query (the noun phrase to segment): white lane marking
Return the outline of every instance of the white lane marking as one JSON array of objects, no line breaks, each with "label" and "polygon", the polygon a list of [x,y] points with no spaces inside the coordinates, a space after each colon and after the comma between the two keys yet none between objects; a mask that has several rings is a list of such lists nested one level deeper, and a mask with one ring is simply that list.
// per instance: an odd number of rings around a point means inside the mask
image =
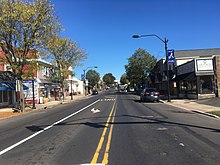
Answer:
[{"label": "white lane marking", "polygon": [[115,99],[100,99],[100,101],[115,101]]},{"label": "white lane marking", "polygon": [[158,128],[156,129],[160,131],[169,130],[167,128],[163,127],[162,128]]},{"label": "white lane marking", "polygon": [[101,100],[98,100],[81,109],[76,112],[73,113],[60,120],[45,128],[44,129],[37,132],[18,142],[11,146],[1,151],[0,152],[0,156],[16,147],[29,140],[33,138],[43,132],[62,122],[65,120],[66,120],[71,117],[83,111],[89,107],[95,104]]},{"label": "white lane marking", "polygon": [[92,108],[91,112],[95,113],[99,113],[101,111],[98,109]]}]

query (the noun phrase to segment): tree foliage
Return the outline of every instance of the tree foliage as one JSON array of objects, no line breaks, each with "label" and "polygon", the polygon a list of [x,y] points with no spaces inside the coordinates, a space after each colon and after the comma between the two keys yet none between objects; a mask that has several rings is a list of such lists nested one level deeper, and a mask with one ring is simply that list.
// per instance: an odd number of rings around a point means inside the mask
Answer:
[{"label": "tree foliage", "polygon": [[77,43],[72,41],[66,38],[54,37],[50,39],[47,44],[48,45],[49,57],[51,59],[55,62],[58,69],[57,70],[58,74],[57,77],[60,81],[62,86],[64,86],[64,80],[68,78],[68,75],[72,75],[72,73],[70,73],[70,67],[75,68],[73,67],[77,66],[81,64],[79,63],[87,57],[87,55],[83,50],[78,47]]},{"label": "tree foliage", "polygon": [[98,83],[100,79],[100,74],[94,70],[88,70],[86,74],[86,79],[88,80],[89,84],[92,88],[97,84],[98,84]]},{"label": "tree foliage", "polygon": [[115,77],[111,74],[113,73],[108,73],[103,76],[103,80],[107,86],[114,84]]},{"label": "tree foliage", "polygon": [[129,84],[129,81],[126,74],[123,74],[120,79],[120,83],[124,85],[127,84]]},{"label": "tree foliage", "polygon": [[133,55],[128,59],[128,64],[126,65],[125,66],[126,73],[128,80],[132,83],[130,84],[143,85],[146,83],[147,78],[149,75],[151,70],[152,70],[156,63],[156,58],[148,53],[146,50],[139,48],[139,49],[135,51]]},{"label": "tree foliage", "polygon": [[[24,78],[24,74],[23,70],[26,65],[31,63],[28,59],[32,53],[31,50],[41,49],[45,44],[50,37],[56,35],[56,33],[60,31],[61,27],[57,18],[54,12],[54,8],[50,1],[51,0],[36,0],[32,1],[24,0],[0,0],[0,45],[4,53],[5,53],[5,57],[1,57],[1,61],[8,64],[10,68],[18,77],[20,79]],[[34,55],[37,55],[36,51]],[[34,63],[34,61],[31,62]]]}]

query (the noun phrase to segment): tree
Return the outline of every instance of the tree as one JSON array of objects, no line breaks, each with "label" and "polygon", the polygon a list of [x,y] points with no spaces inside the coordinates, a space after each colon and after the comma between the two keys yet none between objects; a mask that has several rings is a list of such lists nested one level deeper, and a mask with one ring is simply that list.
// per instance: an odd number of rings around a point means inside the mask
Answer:
[{"label": "tree", "polygon": [[90,88],[94,88],[98,83],[100,79],[100,74],[94,70],[89,70],[88,72],[87,70],[86,77],[87,81],[88,79],[89,85],[92,87]]},{"label": "tree", "polygon": [[127,84],[129,84],[129,81],[126,74],[123,74],[120,79],[120,83],[124,85]]},{"label": "tree", "polygon": [[112,85],[113,84],[114,84],[115,77],[111,74],[113,73],[108,73],[104,75],[103,78],[104,83],[108,86]]},{"label": "tree", "polygon": [[[8,64],[10,69],[15,73],[20,81],[20,84],[22,84],[22,79],[26,78],[23,71],[25,66],[30,63],[34,63],[34,61],[31,62],[27,60],[31,50],[42,49],[46,42],[48,38],[55,35],[60,31],[61,27],[58,20],[57,16],[54,14],[54,10],[53,6],[50,2],[50,0],[36,0],[32,1],[24,0],[0,0],[0,45],[6,56],[1,58],[1,62]],[[21,89],[21,96],[23,99],[23,89]],[[21,108],[23,112],[24,105],[22,103]]]},{"label": "tree", "polygon": [[67,79],[69,75],[73,75],[72,74],[69,68],[71,67],[73,68],[78,65],[80,65],[80,62],[86,58],[88,56],[87,55],[83,50],[78,47],[77,43],[67,39],[68,38],[52,37],[54,38],[50,38],[47,43],[48,47],[48,50],[50,53],[49,57],[55,62],[58,69],[57,70],[58,76],[57,74],[57,79],[61,80],[60,81],[61,86],[63,90],[62,90],[64,98],[62,99],[65,99],[65,85],[64,80]]},{"label": "tree", "polygon": [[135,51],[133,55],[128,59],[128,63],[129,64],[125,65],[126,74],[128,79],[131,83],[131,84],[135,84],[139,86],[144,86],[146,83],[147,77],[148,77],[151,70],[152,70],[156,63],[156,58],[148,53],[146,50],[139,48],[139,49]]}]

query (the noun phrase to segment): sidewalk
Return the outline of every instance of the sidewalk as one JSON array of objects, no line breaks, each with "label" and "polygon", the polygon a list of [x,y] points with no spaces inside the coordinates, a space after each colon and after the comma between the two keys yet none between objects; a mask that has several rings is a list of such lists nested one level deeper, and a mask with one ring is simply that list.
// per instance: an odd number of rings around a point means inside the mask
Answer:
[{"label": "sidewalk", "polygon": [[193,99],[183,99],[171,98],[171,102],[167,102],[167,100],[166,99],[162,99],[161,101],[166,104],[167,104],[180,108],[191,111],[199,113],[213,117],[218,118],[219,118],[219,116],[212,114],[218,112],[220,115],[220,98],[211,98],[199,100]]},{"label": "sidewalk", "polygon": [[44,104],[37,104],[35,105],[36,109],[32,109],[32,106],[25,107],[25,111],[22,113],[23,112],[18,112],[14,111],[14,108],[0,108],[0,119],[1,119],[13,116],[20,115],[33,111],[41,110],[45,109],[49,109],[53,107],[58,106],[58,105],[67,103],[76,101],[82,99],[86,98],[88,96],[82,95],[75,95],[74,94],[73,99],[72,101],[70,96],[66,97],[66,100],[64,101],[51,101]]}]

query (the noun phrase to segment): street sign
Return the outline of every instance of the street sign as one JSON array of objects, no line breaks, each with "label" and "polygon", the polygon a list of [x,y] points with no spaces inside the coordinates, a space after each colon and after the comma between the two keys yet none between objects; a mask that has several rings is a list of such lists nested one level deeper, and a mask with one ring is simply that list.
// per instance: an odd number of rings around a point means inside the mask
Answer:
[{"label": "street sign", "polygon": [[172,50],[168,50],[167,53],[168,59],[168,63],[174,63],[175,61],[174,52],[173,48]]}]

